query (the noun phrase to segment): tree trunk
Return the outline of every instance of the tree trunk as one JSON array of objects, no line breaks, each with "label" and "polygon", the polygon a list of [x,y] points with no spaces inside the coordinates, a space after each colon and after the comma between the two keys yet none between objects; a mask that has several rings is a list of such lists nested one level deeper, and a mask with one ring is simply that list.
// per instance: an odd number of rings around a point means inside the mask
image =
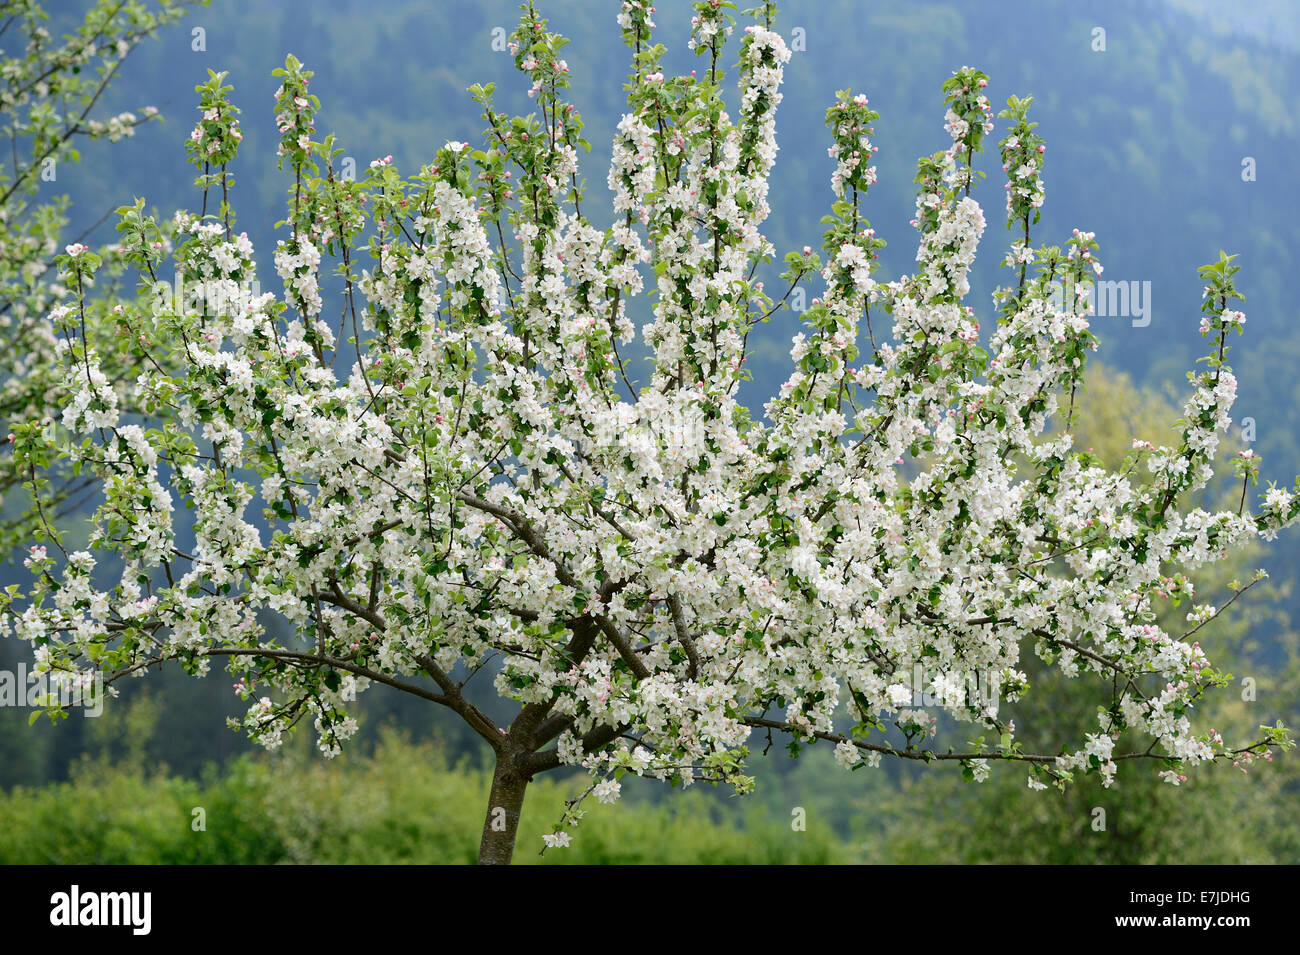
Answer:
[{"label": "tree trunk", "polygon": [[509,757],[502,753],[497,758],[479,851],[478,865],[508,865],[511,861],[523,802],[528,781],[518,770]]}]

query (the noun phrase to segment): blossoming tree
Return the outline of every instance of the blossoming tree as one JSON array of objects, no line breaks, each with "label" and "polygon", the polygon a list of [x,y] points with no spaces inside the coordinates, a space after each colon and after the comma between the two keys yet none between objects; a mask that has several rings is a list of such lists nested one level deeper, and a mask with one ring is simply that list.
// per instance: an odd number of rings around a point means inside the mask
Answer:
[{"label": "blossoming tree", "polygon": [[[1257,461],[1240,460],[1241,507],[1217,513],[1179,503],[1207,484],[1235,391],[1225,341],[1243,322],[1228,256],[1203,269],[1208,368],[1193,377],[1177,448],[1136,444],[1125,468],[1112,472],[1070,442],[1074,395],[1090,348],[1088,278],[1100,270],[1093,234],[1075,231],[1062,248],[1029,243],[1043,199],[1043,146],[1016,97],[1001,144],[1012,275],[989,336],[964,298],[986,215],[972,194],[975,161],[995,123],[982,72],[964,67],[943,84],[950,147],[918,164],[916,274],[877,281],[878,239],[863,214],[876,116],[864,96],[841,93],[829,110],[834,199],[822,248],[785,256],[787,284],[821,283],[792,349],[793,371],[757,421],[737,399],[750,332],[780,307],[755,277],[775,251],[762,235],[786,48],[765,5],[739,38],[739,106],[726,110],[720,64],[734,18],[719,0],[696,3],[690,41],[700,75],[665,76],[648,5],[628,0],[617,17],[634,64],[608,176],[613,220],[591,216],[578,176],[583,121],[565,97],[570,78],[560,39],[528,5],[510,47],[538,108],[524,117],[497,111],[491,86],[472,88],[488,125],[482,150],[454,141],[406,180],[383,158],[356,180],[341,175],[333,136],[317,141],[309,72],[290,56],[276,98],[280,164],[292,173],[288,218],[273,257],[284,295],[256,290],[252,245],[208,192],[224,184],[240,135],[221,74],[200,88],[202,116],[189,141],[210,215],[178,214],[177,274],[204,293],[193,306],[149,294],[168,254],[140,205],[122,209],[122,247],[144,277],[142,298],[113,306],[144,371],[121,395],[78,330],[98,257],[73,245],[60,261],[70,295],[52,314],[71,398],[57,424],[16,424],[14,452],[41,500],[44,468],[60,454],[100,483],[90,550],[67,553],[54,525],[27,558],[35,583],[5,598],[6,625],[34,646],[39,667],[68,681],[117,680],[171,660],[197,676],[223,661],[250,707],[241,725],[268,747],[309,718],[328,756],[357,730],[350,702],[379,683],[454,711],[491,747],[496,767],[483,828],[480,861],[508,862],[528,781],[557,767],[584,766],[597,800],[613,801],[627,772],[684,785],[703,780],[747,789],[746,745],[755,731],[830,743],[845,766],[875,765],[884,757],[961,764],[978,781],[995,761],[1016,764],[1030,787],[1064,786],[1079,773],[1113,778],[1121,761],[1150,761],[1174,785],[1193,764],[1259,756],[1290,741],[1281,726],[1232,744],[1192,724],[1199,697],[1227,681],[1193,637],[1221,608],[1196,605],[1182,634],[1155,625],[1159,602],[1194,595],[1186,571],[1296,520],[1300,500],[1276,487],[1248,511]],[[1099,719],[1053,752],[1023,752],[1005,706],[1030,690],[1019,663],[1027,652],[1096,687]],[[641,332],[653,354],[643,383],[620,355],[636,335],[628,301],[645,293],[654,310]],[[497,726],[475,702],[484,691],[518,702],[508,726]],[[561,847],[584,810],[579,796],[546,843]],[[291,639],[272,635],[269,614],[288,622]],[[111,576],[94,552],[121,558]]]}]

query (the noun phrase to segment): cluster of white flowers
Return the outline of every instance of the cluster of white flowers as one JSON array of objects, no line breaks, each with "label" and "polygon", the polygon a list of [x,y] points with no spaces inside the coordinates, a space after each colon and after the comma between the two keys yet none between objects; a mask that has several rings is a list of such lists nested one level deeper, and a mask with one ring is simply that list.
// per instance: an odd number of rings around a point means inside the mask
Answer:
[{"label": "cluster of white flowers", "polygon": [[[836,129],[837,142],[828,147],[828,155],[838,162],[831,178],[831,189],[836,196],[842,198],[846,195],[846,187],[862,170],[864,186],[876,182],[876,167],[866,165],[879,148],[872,143],[869,136],[870,130],[864,125],[847,120],[840,123]],[[851,100],[854,106],[865,108],[870,100],[863,94],[858,94]],[[845,104],[836,104],[841,108],[845,108]]]},{"label": "cluster of white flowers", "polygon": [[300,239],[279,242],[275,251],[274,260],[277,273],[284,282],[289,295],[304,316],[315,316],[320,314],[322,303],[319,287],[318,269],[321,258],[319,249],[309,240]]},{"label": "cluster of white flowers", "polygon": [[218,157],[224,152],[242,140],[242,132],[237,119],[225,119],[217,109],[209,109],[204,112],[199,122],[191,131],[190,138],[200,152],[206,156]]},{"label": "cluster of white flowers", "polygon": [[1041,176],[1045,146],[1031,131],[1027,123],[1022,123],[1018,129],[1001,143],[1002,168],[1008,175],[1008,181],[1005,185],[1007,211],[1011,220],[1016,221],[1041,208],[1045,200],[1045,185]]},{"label": "cluster of white flowers", "polygon": [[135,128],[140,122],[139,118],[133,113],[128,110],[115,115],[104,121],[96,120],[90,120],[84,125],[88,134],[95,137],[107,137],[110,142],[118,142],[134,135]]},{"label": "cluster of white flowers", "polygon": [[61,420],[65,428],[76,434],[88,433],[99,429],[112,428],[118,423],[120,416],[118,395],[114,387],[97,362],[89,358],[72,384],[71,398],[64,407]]}]

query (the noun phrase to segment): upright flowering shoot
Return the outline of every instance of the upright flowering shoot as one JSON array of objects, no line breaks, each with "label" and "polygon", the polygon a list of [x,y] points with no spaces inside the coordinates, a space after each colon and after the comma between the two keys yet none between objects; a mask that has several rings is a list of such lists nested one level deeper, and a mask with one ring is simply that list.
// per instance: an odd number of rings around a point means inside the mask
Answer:
[{"label": "upright flowering shoot", "polygon": [[[1232,745],[1193,724],[1197,700],[1224,679],[1192,636],[1219,611],[1199,609],[1188,633],[1168,633],[1154,622],[1162,600],[1192,592],[1183,572],[1297,520],[1300,504],[1289,491],[1269,489],[1257,515],[1245,506],[1258,464],[1243,465],[1241,508],[1217,513],[1183,504],[1208,481],[1235,390],[1224,341],[1242,322],[1229,258],[1204,270],[1210,365],[1194,379],[1178,448],[1137,446],[1128,467],[1114,472],[1072,446],[1073,396],[1094,341],[1084,281],[1098,269],[1094,235],[1076,231],[1062,247],[1030,245],[1043,197],[1041,143],[1015,97],[1001,148],[1014,275],[990,330],[966,299],[986,217],[973,189],[992,114],[984,73],[964,67],[943,85],[947,147],[917,164],[915,274],[878,278],[879,238],[865,215],[878,117],[865,94],[842,91],[827,111],[832,203],[822,244],[785,255],[787,292],[818,282],[791,351],[791,374],[758,418],[736,399],[753,330],[780,308],[756,277],[776,252],[763,233],[787,49],[766,3],[739,32],[731,3],[696,2],[689,40],[700,69],[666,76],[650,5],[627,0],[617,20],[634,61],[607,177],[613,208],[597,213],[582,187],[583,121],[571,102],[563,41],[529,3],[509,44],[533,111],[514,117],[496,107],[493,84],[472,87],[486,125],[480,145],[451,141],[405,179],[385,155],[354,181],[340,175],[333,138],[314,140],[318,102],[307,90],[310,74],[291,56],[277,75],[278,162],[292,178],[285,232],[272,257],[283,293],[249,290],[258,268],[223,199],[238,137],[220,74],[210,80],[193,154],[205,207],[178,217],[177,272],[218,292],[147,316],[158,338],[124,400],[149,413],[127,420],[78,329],[84,281],[52,315],[65,336],[67,412],[59,425],[22,427],[15,451],[43,495],[46,462],[65,453],[104,490],[90,539],[104,559],[67,554],[53,525],[27,593],[4,598],[5,624],[35,646],[41,668],[114,680],[172,660],[199,676],[220,659],[249,708],[240,725],[270,747],[305,719],[331,755],[356,731],[356,695],[380,684],[451,709],[481,737],[497,761],[481,846],[482,861],[508,861],[528,781],[561,765],[584,767],[591,781],[545,844],[567,846],[587,795],[613,802],[625,774],[747,787],[748,741],[755,730],[830,743],[845,766],[873,765],[885,757],[961,764],[972,779],[1014,762],[1037,789],[1094,773],[1109,784],[1122,761],[1154,761],[1177,780],[1192,765],[1290,744],[1281,728]],[[1008,708],[1032,688],[1023,668],[1029,653],[1096,688],[1099,718],[1043,753],[1025,752]],[[127,253],[144,276],[158,269],[152,223],[138,206],[122,211]],[[638,332],[628,302],[648,296],[647,368],[630,365],[621,352]],[[475,700],[492,693],[517,703],[507,726],[492,723]],[[63,268],[79,277],[94,263],[69,255]],[[728,109],[729,42],[739,90]]]}]

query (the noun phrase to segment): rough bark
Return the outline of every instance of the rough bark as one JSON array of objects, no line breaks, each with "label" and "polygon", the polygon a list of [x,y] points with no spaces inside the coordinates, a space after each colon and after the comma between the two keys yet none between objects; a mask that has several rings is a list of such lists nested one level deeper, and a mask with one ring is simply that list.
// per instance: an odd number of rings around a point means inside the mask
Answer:
[{"label": "rough bark", "polygon": [[498,753],[482,835],[478,859],[478,865],[507,865],[511,862],[525,793],[529,779],[520,770],[516,762],[504,753]]}]

